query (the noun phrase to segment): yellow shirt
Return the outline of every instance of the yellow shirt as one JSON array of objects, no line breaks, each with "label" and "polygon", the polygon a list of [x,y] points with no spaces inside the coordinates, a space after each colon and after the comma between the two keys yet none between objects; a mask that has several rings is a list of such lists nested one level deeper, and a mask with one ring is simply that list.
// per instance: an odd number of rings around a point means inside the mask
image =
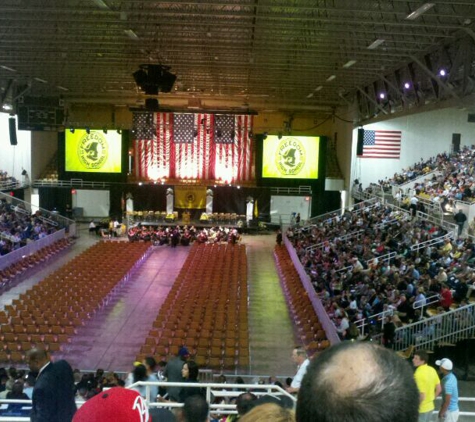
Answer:
[{"label": "yellow shirt", "polygon": [[419,413],[425,413],[434,410],[435,390],[437,385],[441,383],[437,373],[435,369],[425,364],[418,366],[414,374],[414,376],[419,392],[425,394],[425,398],[420,404],[419,409]]}]

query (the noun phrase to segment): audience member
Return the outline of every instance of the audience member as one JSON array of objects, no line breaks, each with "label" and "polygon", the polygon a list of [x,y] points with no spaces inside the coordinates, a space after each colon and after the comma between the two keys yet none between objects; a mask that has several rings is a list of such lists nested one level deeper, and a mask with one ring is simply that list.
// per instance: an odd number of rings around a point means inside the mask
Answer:
[{"label": "audience member", "polygon": [[50,361],[47,354],[44,350],[36,349],[32,349],[27,353],[28,364],[32,372],[38,374],[36,383],[33,390],[31,420],[33,422],[66,422],[71,421],[76,411],[76,407],[74,395],[74,378],[71,366],[64,359],[54,363]]},{"label": "audience member", "polygon": [[421,350],[419,350],[414,353],[413,361],[412,359],[413,364],[416,368],[414,376],[419,392],[419,422],[430,422],[432,418],[432,413],[435,407],[434,402],[435,398],[437,398],[441,392],[441,385],[436,370],[428,365],[428,352]]},{"label": "audience member", "polygon": [[270,422],[268,421],[277,422],[295,422],[295,415],[294,411],[283,407],[278,405],[274,403],[265,403],[255,407],[238,420],[244,422]]},{"label": "audience member", "polygon": [[310,363],[307,373],[304,378],[298,396],[296,418],[298,422],[416,422],[418,418],[418,398],[417,389],[410,366],[392,351],[368,342],[343,342],[326,350]]},{"label": "audience member", "polygon": [[187,398],[184,403],[181,414],[180,422],[207,422],[209,419],[209,404],[203,396],[199,395],[195,395]]},{"label": "audience member", "polygon": [[[190,353],[186,347],[181,347],[178,353],[178,356],[168,362],[163,374],[166,378],[168,382],[184,382],[182,371],[184,363],[188,360]],[[167,390],[169,400],[177,402],[179,401],[181,388],[179,387],[169,387]]]},{"label": "audience member", "polygon": [[444,358],[435,362],[443,376],[442,381],[442,404],[438,414],[438,417],[446,422],[457,422],[459,417],[458,394],[458,386],[457,379],[453,373],[453,364],[451,360],[446,358]]},{"label": "audience member", "polygon": [[306,374],[307,368],[310,362],[308,358],[307,359],[307,354],[305,350],[301,347],[297,347],[293,349],[292,358],[293,362],[297,364],[297,372],[292,381],[291,385],[286,390],[290,393],[298,393],[301,386],[302,380],[305,374]]}]

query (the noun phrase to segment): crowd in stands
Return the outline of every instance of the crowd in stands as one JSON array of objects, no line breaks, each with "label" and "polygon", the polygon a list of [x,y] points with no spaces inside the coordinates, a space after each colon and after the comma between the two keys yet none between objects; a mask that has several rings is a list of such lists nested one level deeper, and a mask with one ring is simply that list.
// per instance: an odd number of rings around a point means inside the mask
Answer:
[{"label": "crowd in stands", "polygon": [[48,224],[47,219],[41,218],[40,211],[32,215],[21,207],[10,204],[3,198],[0,202],[0,255],[4,255],[27,244],[27,242],[37,240],[43,238],[56,231],[55,225]]},{"label": "crowd in stands", "polygon": [[17,181],[14,177],[10,176],[9,176],[7,171],[0,170],[0,186],[5,185],[10,185],[16,183]]},{"label": "crowd in stands", "polygon": [[[424,220],[414,219],[410,214],[379,203],[367,206],[362,202],[352,213],[348,212],[341,216],[335,215],[317,224],[288,230],[287,235],[292,242],[301,261],[342,338],[356,338],[359,334],[353,323],[391,309],[395,311],[402,322],[411,322],[423,318],[420,308],[434,295],[441,295],[440,307],[448,311],[455,301],[463,305],[475,286],[475,244],[469,239],[451,240],[444,228]],[[433,240],[434,244],[421,248],[410,249],[414,245]]]},{"label": "crowd in stands", "polygon": [[128,235],[129,241],[150,241],[157,245],[168,245],[175,247],[179,245],[188,246],[194,242],[203,243],[216,243],[225,242],[234,244],[240,241],[241,237],[237,229],[225,227],[217,227],[198,229],[193,226],[180,226],[168,227],[164,226],[144,225],[140,224],[132,227],[128,230]]},{"label": "crowd in stands", "polygon": [[[427,160],[423,160],[406,169],[399,173],[395,173],[393,177],[379,180],[378,184],[385,192],[389,192],[392,186],[398,186],[424,175],[437,170],[441,173],[431,177],[415,185],[414,190],[417,196],[433,201],[440,202],[444,210],[447,210],[447,206],[453,210],[454,201],[458,200],[471,203],[475,201],[475,149],[473,147],[465,147],[459,151],[450,154],[446,153],[442,153]],[[370,193],[374,193],[374,186],[370,186],[363,190],[360,184],[353,186],[353,197],[356,191]],[[397,199],[402,200],[405,192],[398,192]],[[406,198],[407,203],[411,198]]]}]

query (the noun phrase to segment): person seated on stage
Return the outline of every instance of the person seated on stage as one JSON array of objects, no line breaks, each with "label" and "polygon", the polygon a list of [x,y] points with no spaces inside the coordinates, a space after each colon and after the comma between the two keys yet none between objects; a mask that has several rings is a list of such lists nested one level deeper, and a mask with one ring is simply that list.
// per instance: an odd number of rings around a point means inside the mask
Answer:
[{"label": "person seated on stage", "polygon": [[201,244],[201,243],[205,243],[208,242],[208,234],[206,229],[203,229],[198,233],[196,237],[196,241]]},{"label": "person seated on stage", "polygon": [[191,235],[188,229],[187,228],[184,232],[183,236],[181,238],[181,245],[185,246],[189,246],[191,242]]},{"label": "person seated on stage", "polygon": [[95,221],[91,221],[89,224],[89,234],[96,233],[96,226],[94,222]]}]

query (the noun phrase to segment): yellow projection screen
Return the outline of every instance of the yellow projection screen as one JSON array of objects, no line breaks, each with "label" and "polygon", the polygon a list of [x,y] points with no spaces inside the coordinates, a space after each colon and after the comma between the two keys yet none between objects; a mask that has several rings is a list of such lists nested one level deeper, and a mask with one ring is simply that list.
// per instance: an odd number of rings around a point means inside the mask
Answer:
[{"label": "yellow projection screen", "polygon": [[114,131],[106,134],[101,130],[91,130],[88,134],[86,130],[76,129],[72,134],[70,130],[65,132],[65,171],[70,172],[111,173],[121,173],[122,135]]},{"label": "yellow projection screen", "polygon": [[272,135],[268,135],[263,141],[263,155],[262,178],[269,178],[300,179],[318,179],[319,141],[320,143],[320,137],[290,136],[285,136],[280,139],[276,136]]}]

